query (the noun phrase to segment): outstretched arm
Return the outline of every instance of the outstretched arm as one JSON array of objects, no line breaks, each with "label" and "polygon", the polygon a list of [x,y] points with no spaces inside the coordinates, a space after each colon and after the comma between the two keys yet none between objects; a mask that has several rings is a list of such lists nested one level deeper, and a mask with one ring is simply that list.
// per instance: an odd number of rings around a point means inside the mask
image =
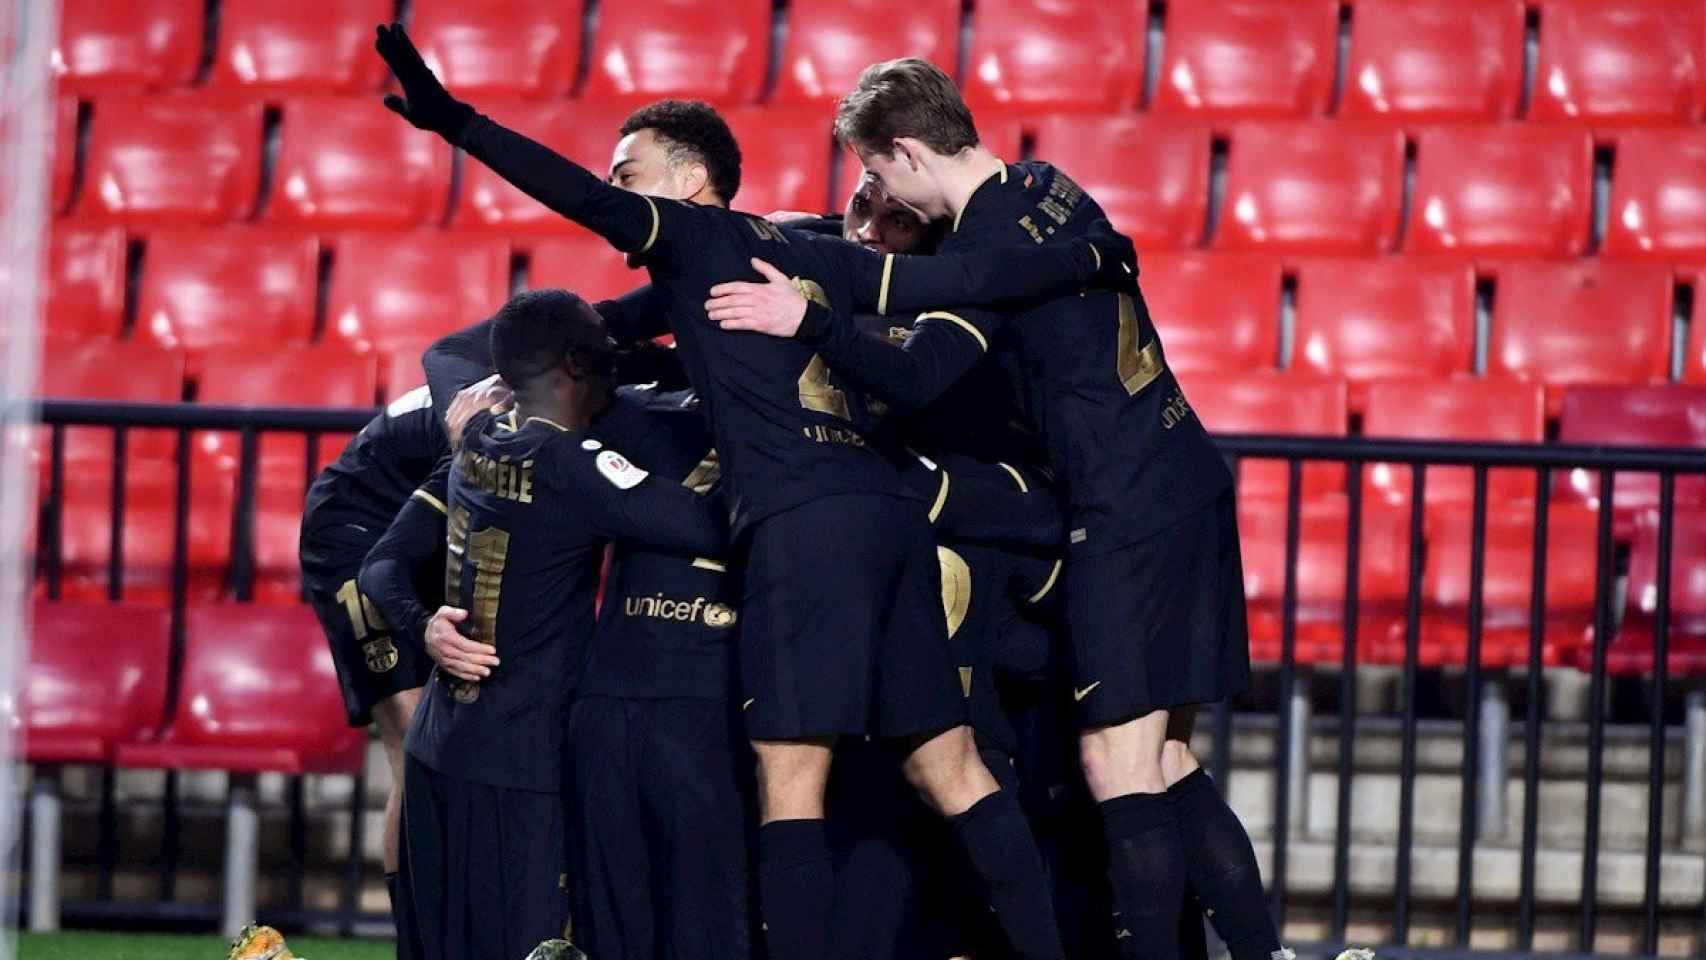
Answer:
[{"label": "outstretched arm", "polygon": [[664,221],[679,213],[687,205],[659,200],[611,186],[581,166],[547,148],[478,114],[470,105],[452,97],[427,66],[400,24],[378,27],[375,47],[399,80],[404,96],[387,95],[384,104],[419,128],[436,132],[497,172],[500,176],[554,211],[598,233],[620,251],[631,254],[653,254],[661,238],[667,239]]}]

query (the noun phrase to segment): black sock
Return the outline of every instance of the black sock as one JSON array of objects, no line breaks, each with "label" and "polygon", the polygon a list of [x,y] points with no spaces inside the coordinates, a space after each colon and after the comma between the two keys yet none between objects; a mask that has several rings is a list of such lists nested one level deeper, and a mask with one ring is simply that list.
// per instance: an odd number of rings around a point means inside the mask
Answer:
[{"label": "black sock", "polygon": [[1026,819],[1013,792],[1003,789],[989,795],[950,820],[958,840],[984,884],[988,903],[1015,956],[1024,960],[1058,960],[1064,956],[1042,860]]},{"label": "black sock", "polygon": [[829,915],[834,893],[834,873],[823,819],[776,820],[760,828],[758,873],[761,916],[770,960],[822,960],[827,954]]},{"label": "black sock", "polygon": [[1100,803],[1110,871],[1123,925],[1132,935],[1121,940],[1122,954],[1151,960],[1177,960],[1180,956],[1180,915],[1184,897],[1186,868],[1172,805],[1164,794],[1127,794]]},{"label": "black sock", "polygon": [[1185,854],[1191,891],[1229,950],[1232,960],[1271,960],[1281,949],[1278,932],[1272,919],[1263,890],[1259,868],[1250,838],[1235,813],[1229,808],[1206,772],[1197,769],[1167,791],[1177,811],[1178,831]]}]

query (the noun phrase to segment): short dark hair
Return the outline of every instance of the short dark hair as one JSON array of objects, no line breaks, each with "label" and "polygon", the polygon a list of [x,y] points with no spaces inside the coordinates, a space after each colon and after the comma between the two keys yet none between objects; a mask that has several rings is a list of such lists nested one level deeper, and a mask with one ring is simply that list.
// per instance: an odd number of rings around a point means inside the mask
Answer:
[{"label": "short dark hair", "polygon": [[951,156],[980,143],[973,118],[951,77],[929,61],[918,58],[903,58],[872,64],[861,73],[855,89],[840,100],[835,121],[836,136],[842,143],[887,157],[893,154],[893,140],[902,137],[917,139],[940,154]]},{"label": "short dark hair", "polygon": [[725,120],[706,102],[694,100],[664,99],[644,106],[630,114],[620,127],[621,137],[649,128],[663,142],[672,161],[691,160],[705,165],[711,187],[726,204],[732,201],[740,186],[742,157],[738,143]]},{"label": "short dark hair", "polygon": [[616,352],[597,313],[580,297],[563,289],[540,289],[519,293],[504,304],[494,317],[490,336],[493,361],[498,373],[512,389],[523,390],[536,379],[567,363],[574,376],[609,379],[613,373]]}]

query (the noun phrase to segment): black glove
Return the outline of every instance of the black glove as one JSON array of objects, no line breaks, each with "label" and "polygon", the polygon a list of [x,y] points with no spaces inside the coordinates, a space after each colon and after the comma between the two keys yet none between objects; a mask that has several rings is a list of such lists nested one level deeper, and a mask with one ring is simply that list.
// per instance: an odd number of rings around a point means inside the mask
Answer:
[{"label": "black glove", "polygon": [[1094,222],[1084,236],[1073,242],[1085,248],[1086,287],[1125,293],[1135,293],[1137,275],[1135,246],[1129,238],[1115,230],[1109,221],[1104,218]]},{"label": "black glove", "polygon": [[471,106],[452,97],[427,66],[400,23],[376,27],[375,48],[397,78],[403,90],[403,96],[385,95],[384,105],[417,128],[438,133],[455,144],[476,113]]}]

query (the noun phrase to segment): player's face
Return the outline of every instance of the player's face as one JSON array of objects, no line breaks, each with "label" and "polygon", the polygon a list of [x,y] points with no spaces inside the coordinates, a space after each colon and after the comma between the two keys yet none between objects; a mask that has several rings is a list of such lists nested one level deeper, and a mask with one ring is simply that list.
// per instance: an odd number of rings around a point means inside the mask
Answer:
[{"label": "player's face", "polygon": [[916,252],[923,242],[927,227],[925,219],[916,211],[889,196],[875,180],[866,177],[849,199],[844,218],[844,237],[883,253],[906,254]]},{"label": "player's face", "polygon": [[608,182],[612,185],[639,193],[679,200],[689,199],[697,189],[690,181],[689,175],[693,165],[673,163],[664,144],[660,142],[652,130],[642,129],[623,137],[614,150]]},{"label": "player's face", "polygon": [[922,164],[916,162],[903,146],[896,144],[893,152],[886,155],[860,147],[857,151],[867,176],[878,184],[888,196],[917,210],[929,217],[945,216],[947,212],[945,200]]}]

